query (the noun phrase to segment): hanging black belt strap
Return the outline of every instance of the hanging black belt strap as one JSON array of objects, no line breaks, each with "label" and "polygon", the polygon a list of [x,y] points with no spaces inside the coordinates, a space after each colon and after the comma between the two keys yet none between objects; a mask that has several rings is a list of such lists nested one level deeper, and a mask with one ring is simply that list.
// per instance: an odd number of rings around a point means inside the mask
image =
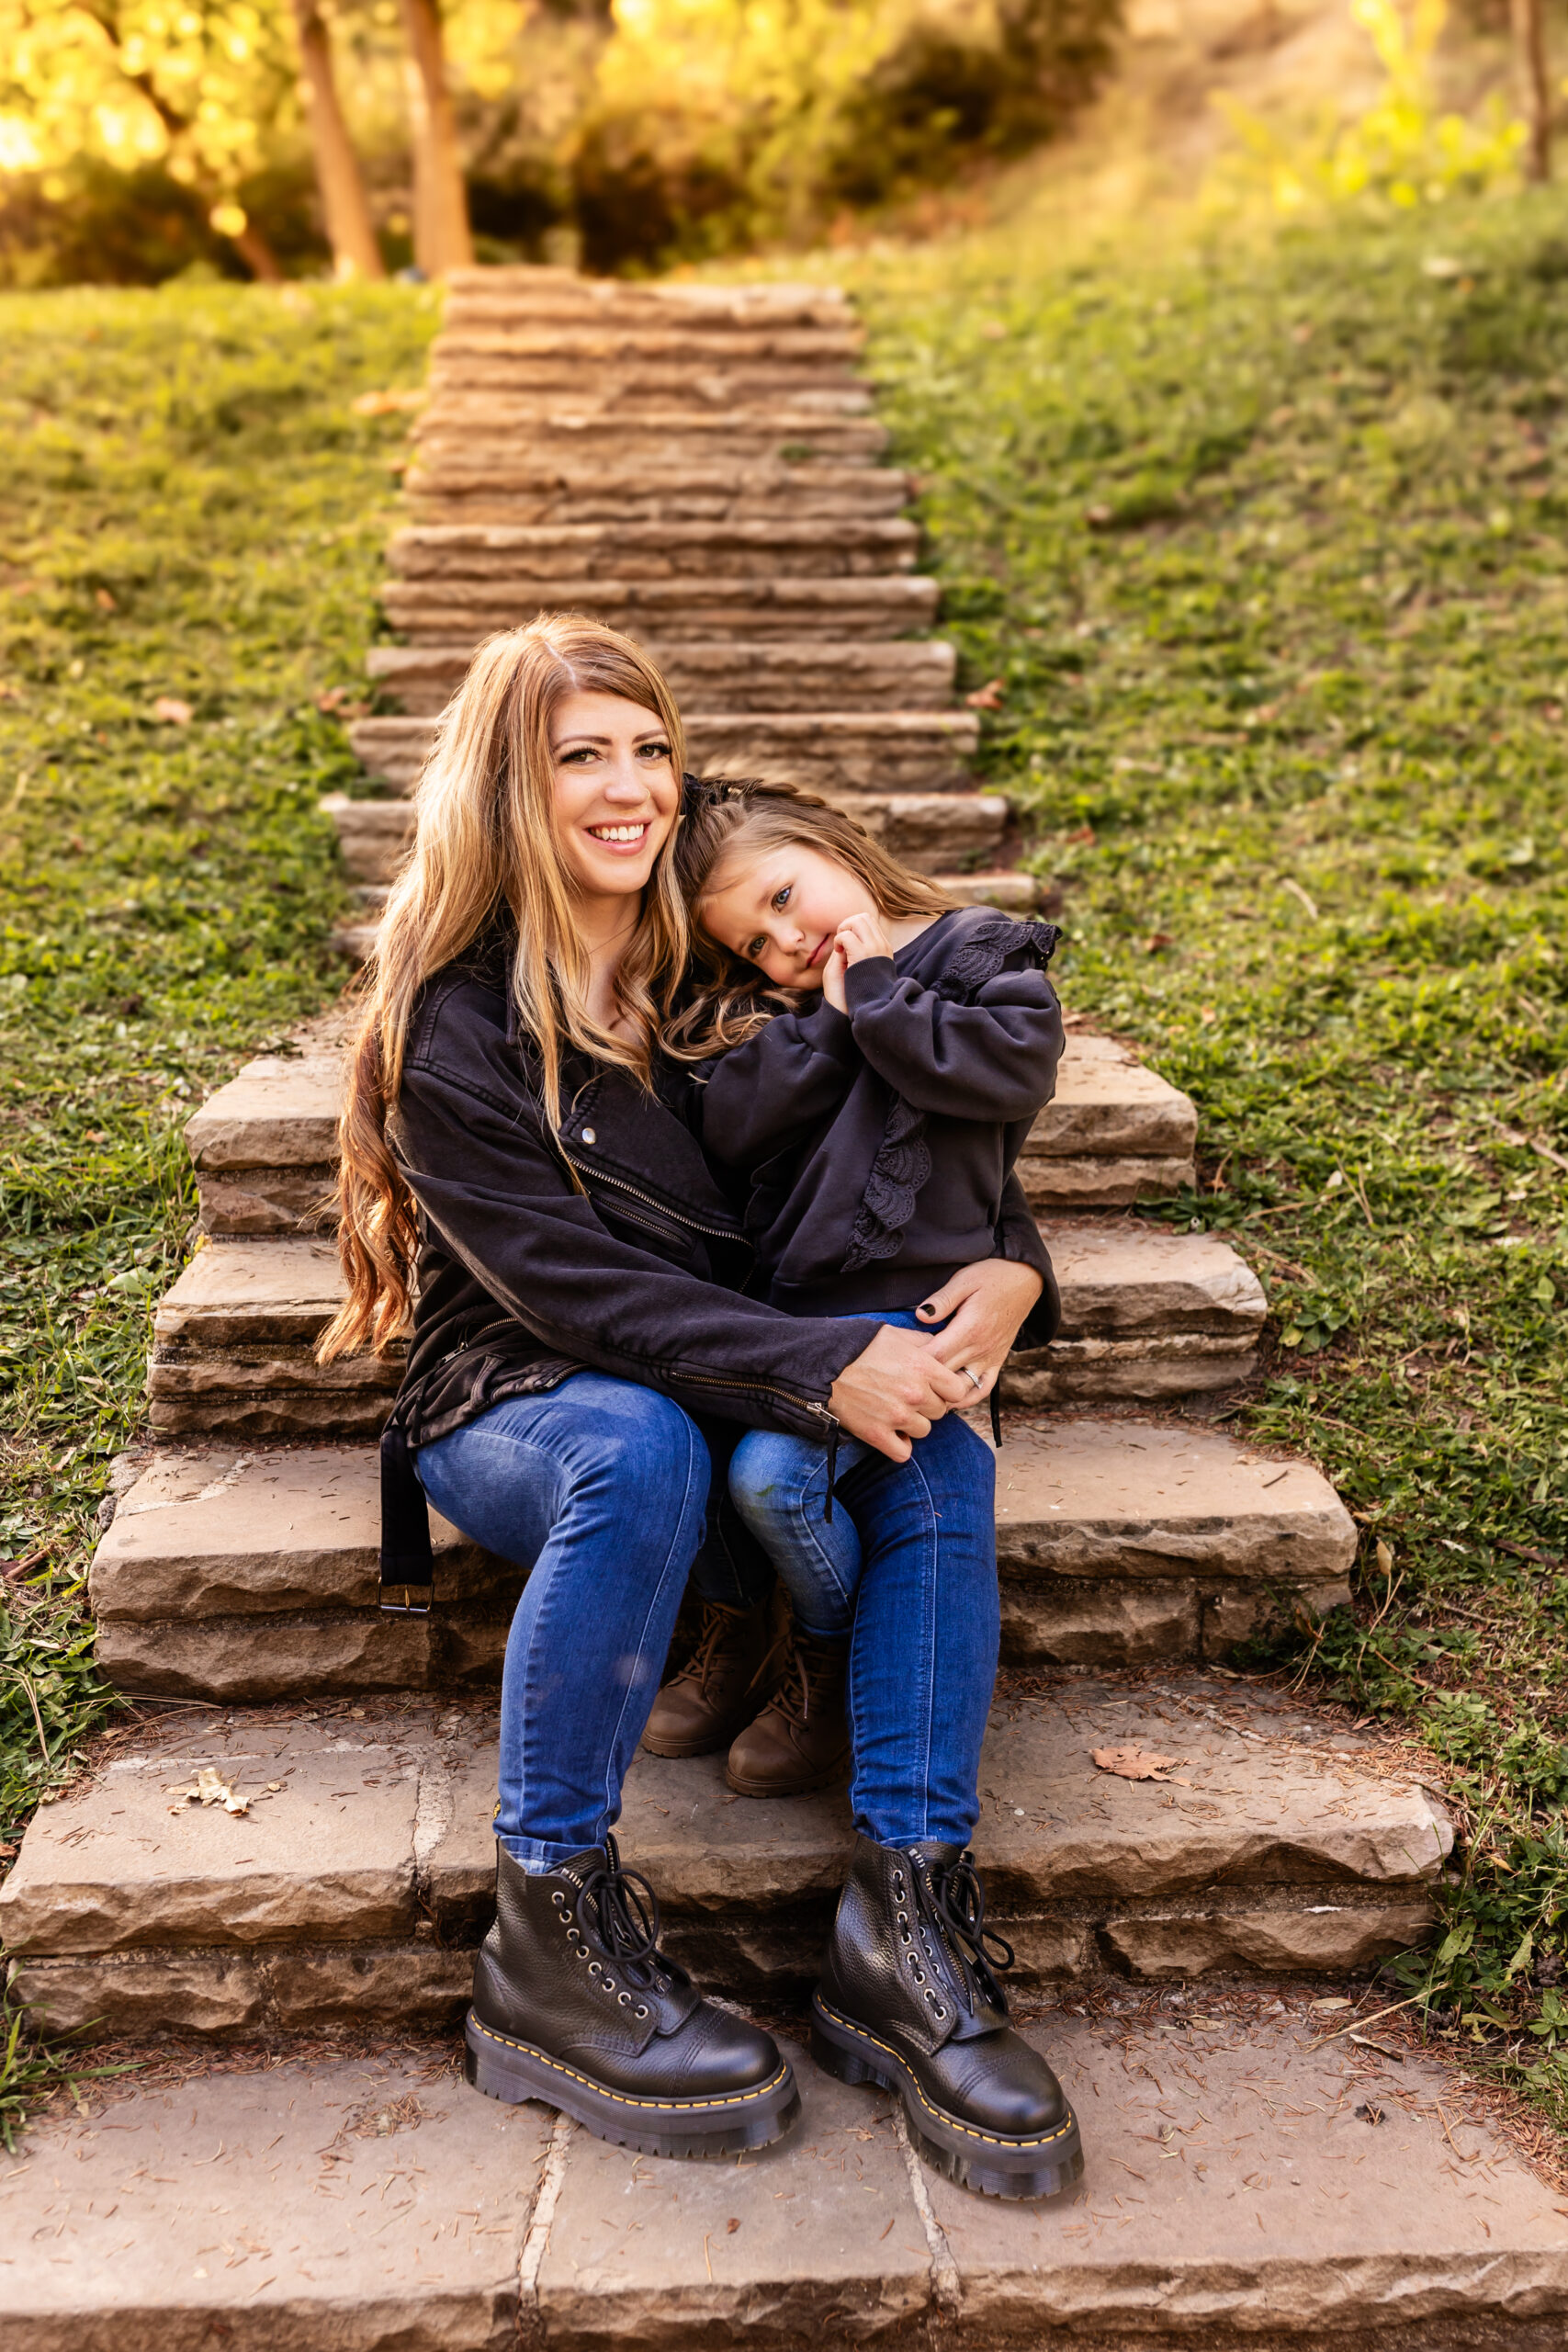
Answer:
[{"label": "hanging black belt strap", "polygon": [[434,1561],[430,1537],[428,1505],[414,1468],[413,1457],[401,1427],[394,1420],[384,1429],[380,1442],[380,1483],[381,1520],[379,1608],[388,1613],[429,1614],[434,1584]]}]

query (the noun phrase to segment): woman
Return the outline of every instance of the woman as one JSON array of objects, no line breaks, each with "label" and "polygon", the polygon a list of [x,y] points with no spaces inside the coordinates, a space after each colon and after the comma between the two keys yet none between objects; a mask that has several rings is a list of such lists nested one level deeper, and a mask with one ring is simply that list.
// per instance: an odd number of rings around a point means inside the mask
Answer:
[{"label": "woman", "polygon": [[[660,675],[632,643],[587,620],[553,616],[482,646],[447,714],[417,792],[414,851],[388,904],[342,1123],[341,1241],[349,1295],[321,1352],[390,1341],[413,1311],[409,1368],[383,1447],[383,1590],[392,1607],[429,1605],[428,1498],[473,1540],[530,1569],[508,1642],[502,1701],[496,1923],[479,1953],[466,2033],[468,2078],[490,2096],[562,2107],[600,2136],[661,2154],[717,2154],[778,2138],[799,2109],[791,2070],[769,2035],[705,2001],[660,1948],[653,1890],[621,1863],[613,1836],[624,1775],[646,1719],[727,1449],[745,1428],[849,1432],[873,1451],[842,1487],[865,1552],[850,1678],[857,1848],[823,1982],[840,2031],[860,2037],[831,2062],[896,2083],[932,2158],[955,2176],[1010,2195],[1048,2193],[1078,2165],[1077,2127],[1050,2070],[1010,2029],[985,1947],[982,1893],[964,1854],[998,1643],[993,1533],[974,1509],[973,1432],[949,1410],[988,1385],[1049,1271],[1020,1196],[988,1264],[968,1269],[937,1300],[952,1319],[939,1339],[863,1317],[798,1321],[739,1293],[747,1271],[737,1222],[677,1109],[684,1088],[654,1045],[683,967],[687,932],[668,853],[681,813],[683,765],[680,719]],[[698,1570],[705,1597],[749,1600],[745,1563],[722,1523]]]}]

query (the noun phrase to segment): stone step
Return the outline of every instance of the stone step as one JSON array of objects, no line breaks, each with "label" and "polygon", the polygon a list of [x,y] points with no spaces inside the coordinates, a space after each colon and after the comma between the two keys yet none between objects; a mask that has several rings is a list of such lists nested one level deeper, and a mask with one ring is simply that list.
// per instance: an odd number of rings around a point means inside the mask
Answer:
[{"label": "stone step", "polygon": [[[494,1708],[482,1702],[403,1699],[315,1711],[239,1711],[203,1724],[167,1719],[118,1743],[92,1773],[33,1819],[0,1897],[0,1925],[18,1994],[45,2011],[53,2028],[122,2032],[186,2027],[214,2035],[333,2027],[449,2026],[462,2014],[472,1957],[493,1906]],[[987,1881],[987,1915],[1016,1947],[1023,1984],[1109,1973],[1151,1982],[1236,1973],[1344,1973],[1424,1939],[1433,1917],[1431,1889],[1453,1841],[1447,1814],[1384,1748],[1236,1682],[1173,1671],[1154,1683],[1068,1676],[1045,1690],[999,1692],[981,1764],[982,1815],[973,1842]],[[730,1796],[719,1756],[678,1762],[639,1754],[628,1777],[620,1835],[628,1860],[650,1878],[665,1915],[670,1948],[706,1984],[738,1996],[796,1995],[812,1982],[852,1838],[845,1794],[767,1802]],[[1133,1782],[1095,1767],[1092,1750],[1128,1745],[1175,1758],[1172,1781]],[[181,1803],[178,1791],[209,1765],[250,1805],[243,1815]]]},{"label": "stone step", "polygon": [[585,278],[570,272],[524,266],[516,270],[491,268],[448,277],[443,322],[447,332],[495,325],[515,329],[586,323],[696,327],[711,332],[820,328],[858,331],[858,318],[840,288],[777,285],[730,286]]},{"label": "stone step", "polygon": [[532,462],[600,464],[621,470],[754,464],[874,463],[889,447],[889,429],[873,415],[830,415],[783,405],[720,410],[667,404],[632,413],[600,414],[543,404],[482,402],[457,406],[446,401],[427,410],[410,429],[421,464],[461,462],[473,469],[515,462],[523,447]]},{"label": "stone step", "polygon": [[670,336],[671,353],[638,352],[620,339],[564,330],[559,337],[528,338],[545,343],[544,351],[474,352],[468,337],[457,351],[435,347],[428,373],[431,405],[449,410],[453,403],[525,402],[560,407],[569,413],[634,413],[646,405],[702,407],[717,411],[771,406],[810,407],[830,414],[869,413],[871,398],[844,354],[770,354],[743,347],[752,339],[737,337],[731,352],[682,357],[681,347],[694,339],[712,345],[718,338]]},{"label": "stone step", "polygon": [[79,2103],[41,2116],[0,2181],[0,2233],[10,2247],[0,2337],[6,2352],[492,2352],[533,2343],[561,2352],[675,2352],[743,2343],[761,2352],[881,2342],[938,2342],[958,2352],[1060,2341],[1084,2352],[1550,2352],[1568,2330],[1568,2221],[1558,2195],[1450,2061],[1331,2041],[1302,1995],[1263,2018],[1257,2000],[1208,1995],[1195,2017],[1145,1998],[1058,2007],[1024,2030],[1059,2074],[1082,2126],[1086,2177],[1072,2199],[1045,2205],[979,2199],[921,2166],[886,2093],[838,2084],[786,2033],[803,2111],[784,2141],[734,2165],[653,2159],[600,2142],[533,2103],[507,2109],[478,2097],[429,2042],[304,2057],[81,2086]]},{"label": "stone step", "polygon": [[615,578],[544,577],[489,582],[387,581],[380,594],[389,622],[417,645],[474,643],[495,630],[521,626],[542,614],[559,611],[583,612],[643,641],[746,639],[887,639],[924,632],[935,620],[939,594],[936,582],[911,573],[828,576]]},{"label": "stone step", "polygon": [[568,526],[419,526],[400,530],[389,543],[389,562],[395,580],[452,594],[526,595],[532,581],[570,575],[577,579],[662,580],[719,576],[762,579],[879,576],[913,570],[919,536],[914,525],[900,518],[780,521],[576,524]]},{"label": "stone step", "polygon": [[[582,370],[655,362],[690,370],[716,366],[720,371],[770,361],[790,370],[852,372],[863,346],[863,330],[851,318],[830,326],[768,325],[707,327],[700,320],[557,321],[502,326],[449,323],[431,346],[431,379],[455,375],[462,366],[491,363],[558,366],[569,383],[581,383]],[[678,390],[689,377],[676,379]]]},{"label": "stone step", "polygon": [[[648,644],[680,706],[725,714],[951,710],[957,652],[948,642],[928,639],[838,643],[824,639],[744,644],[724,640]],[[447,646],[372,647],[367,654],[367,673],[409,714],[427,718],[439,714],[468,672],[473,650],[471,642]]]},{"label": "stone step", "polygon": [[[307,1704],[321,1694],[494,1684],[523,1575],[435,1520],[436,1606],[427,1618],[381,1613],[378,1605],[378,1465],[368,1444],[244,1450],[210,1443],[156,1454],[124,1498],[97,1548],[89,1577],[99,1666],[124,1692],[250,1703],[287,1700]],[[1214,1430],[1170,1421],[1010,1416],[998,1463],[998,1534],[1005,1664],[1132,1667],[1219,1658],[1305,1611],[1318,1616],[1348,1601],[1356,1531],[1329,1485],[1306,1463],[1274,1459]]]},{"label": "stone step", "polygon": [[[333,1181],[341,1091],[341,1047],[306,1032],[302,1053],[254,1058],[195,1113],[184,1131],[197,1179],[202,1227],[209,1233],[255,1236],[296,1231],[325,1208]],[[1174,1189],[1191,1182],[1197,1114],[1192,1102],[1117,1042],[1070,1029],[1055,1096],[1035,1123],[1020,1166],[1024,1187],[1036,1205],[1059,1209],[1126,1205],[1144,1188]],[[1006,874],[942,877],[948,889],[1029,892],[1034,887],[1029,876]],[[379,886],[367,886],[364,896],[375,902]],[[400,804],[349,803],[353,809]]]},{"label": "stone step", "polygon": [[[784,780],[843,801],[847,796],[963,795],[972,781],[968,764],[978,748],[978,718],[967,710],[692,712],[684,716],[688,761],[700,775]],[[351,745],[371,775],[408,791],[417,780],[434,737],[434,718],[389,717],[360,719],[350,729]],[[987,831],[964,847],[987,845],[992,837]]]},{"label": "stone step", "polygon": [[[311,1351],[343,1295],[336,1250],[330,1242],[285,1237],[273,1239],[218,1238],[198,1251],[155,1309],[149,1385],[152,1426],[169,1434],[216,1431],[234,1438],[360,1433],[378,1428],[400,1374],[401,1351],[316,1365]],[[1267,1304],[1258,1280],[1225,1241],[1112,1216],[1084,1222],[1048,1220],[1045,1229],[1063,1296],[1062,1334],[1049,1349],[1016,1353],[1002,1384],[1003,1396],[1021,1405],[1172,1396],[1231,1385],[1250,1374]]]},{"label": "stone step", "polygon": [[466,447],[444,446],[441,452],[410,468],[403,477],[404,495],[421,520],[455,524],[502,523],[524,524],[765,520],[897,515],[909,497],[908,478],[899,469],[862,463],[789,464],[765,459],[668,465],[574,462],[571,453],[547,457],[527,448],[495,449],[488,461],[476,464]]},{"label": "stone step", "polygon": [[[761,424],[774,430],[783,419],[804,428],[802,437],[814,446],[824,426],[873,422],[871,393],[852,378],[749,381],[742,373],[727,379],[712,372],[698,380],[683,370],[668,370],[665,382],[639,380],[646,371],[593,374],[570,390],[542,386],[508,390],[435,385],[412,430],[415,441],[444,435],[530,435],[541,427],[561,429],[586,423],[640,424],[649,433],[684,429],[691,421],[704,419],[745,432]],[[864,445],[855,440],[842,453],[859,453]],[[818,455],[839,446],[830,442]]]}]

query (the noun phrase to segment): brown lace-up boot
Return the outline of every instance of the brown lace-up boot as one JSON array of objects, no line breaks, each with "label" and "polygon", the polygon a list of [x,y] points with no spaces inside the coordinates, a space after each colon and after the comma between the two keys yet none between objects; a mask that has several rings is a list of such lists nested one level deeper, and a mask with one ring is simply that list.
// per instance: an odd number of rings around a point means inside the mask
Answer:
[{"label": "brown lace-up boot", "polygon": [[755,1713],[765,1689],[761,1678],[769,1659],[773,1633],[771,1600],[748,1611],[703,1601],[697,1643],[685,1666],[659,1691],[641,1741],[645,1750],[665,1758],[690,1758],[725,1748]]},{"label": "brown lace-up boot", "polygon": [[729,1751],[726,1778],[738,1793],[759,1797],[791,1796],[838,1784],[849,1777],[851,1739],[845,1715],[845,1686],[850,1644],[849,1635],[830,1641],[791,1627],[784,1638],[783,1669],[769,1702],[735,1741]]}]

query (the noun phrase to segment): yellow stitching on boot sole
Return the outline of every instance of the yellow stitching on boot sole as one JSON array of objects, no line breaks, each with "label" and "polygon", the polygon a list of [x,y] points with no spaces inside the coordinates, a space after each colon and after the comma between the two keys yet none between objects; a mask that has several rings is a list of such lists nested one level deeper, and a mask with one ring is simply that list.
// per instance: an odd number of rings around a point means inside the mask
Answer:
[{"label": "yellow stitching on boot sole", "polygon": [[[536,2046],[499,2033],[470,2015],[468,2023],[473,2030],[497,2044],[520,2051],[556,2072],[596,2092],[600,2097],[628,2108],[657,2109],[678,2120],[682,2110],[671,2101],[631,2098],[549,2057]],[[708,2098],[699,2102],[704,2109],[715,2109],[754,2102],[784,2086],[790,2074],[788,2063],[784,2061],[774,2078],[749,2092]]]},{"label": "yellow stitching on boot sole", "polygon": [[[1077,2119],[1069,2106],[1066,2122],[1044,2137],[1026,2139],[985,2133],[962,2123],[948,2111],[942,2109],[925,2097],[917,2081],[912,2083],[915,2095],[929,2113],[950,2129],[987,2144],[1023,2151],[1046,2148],[1077,2129]],[[909,2070],[898,2052],[856,2021],[840,2015],[818,1994],[817,1999],[825,2014],[840,2025],[886,2052],[906,2074]]]}]

